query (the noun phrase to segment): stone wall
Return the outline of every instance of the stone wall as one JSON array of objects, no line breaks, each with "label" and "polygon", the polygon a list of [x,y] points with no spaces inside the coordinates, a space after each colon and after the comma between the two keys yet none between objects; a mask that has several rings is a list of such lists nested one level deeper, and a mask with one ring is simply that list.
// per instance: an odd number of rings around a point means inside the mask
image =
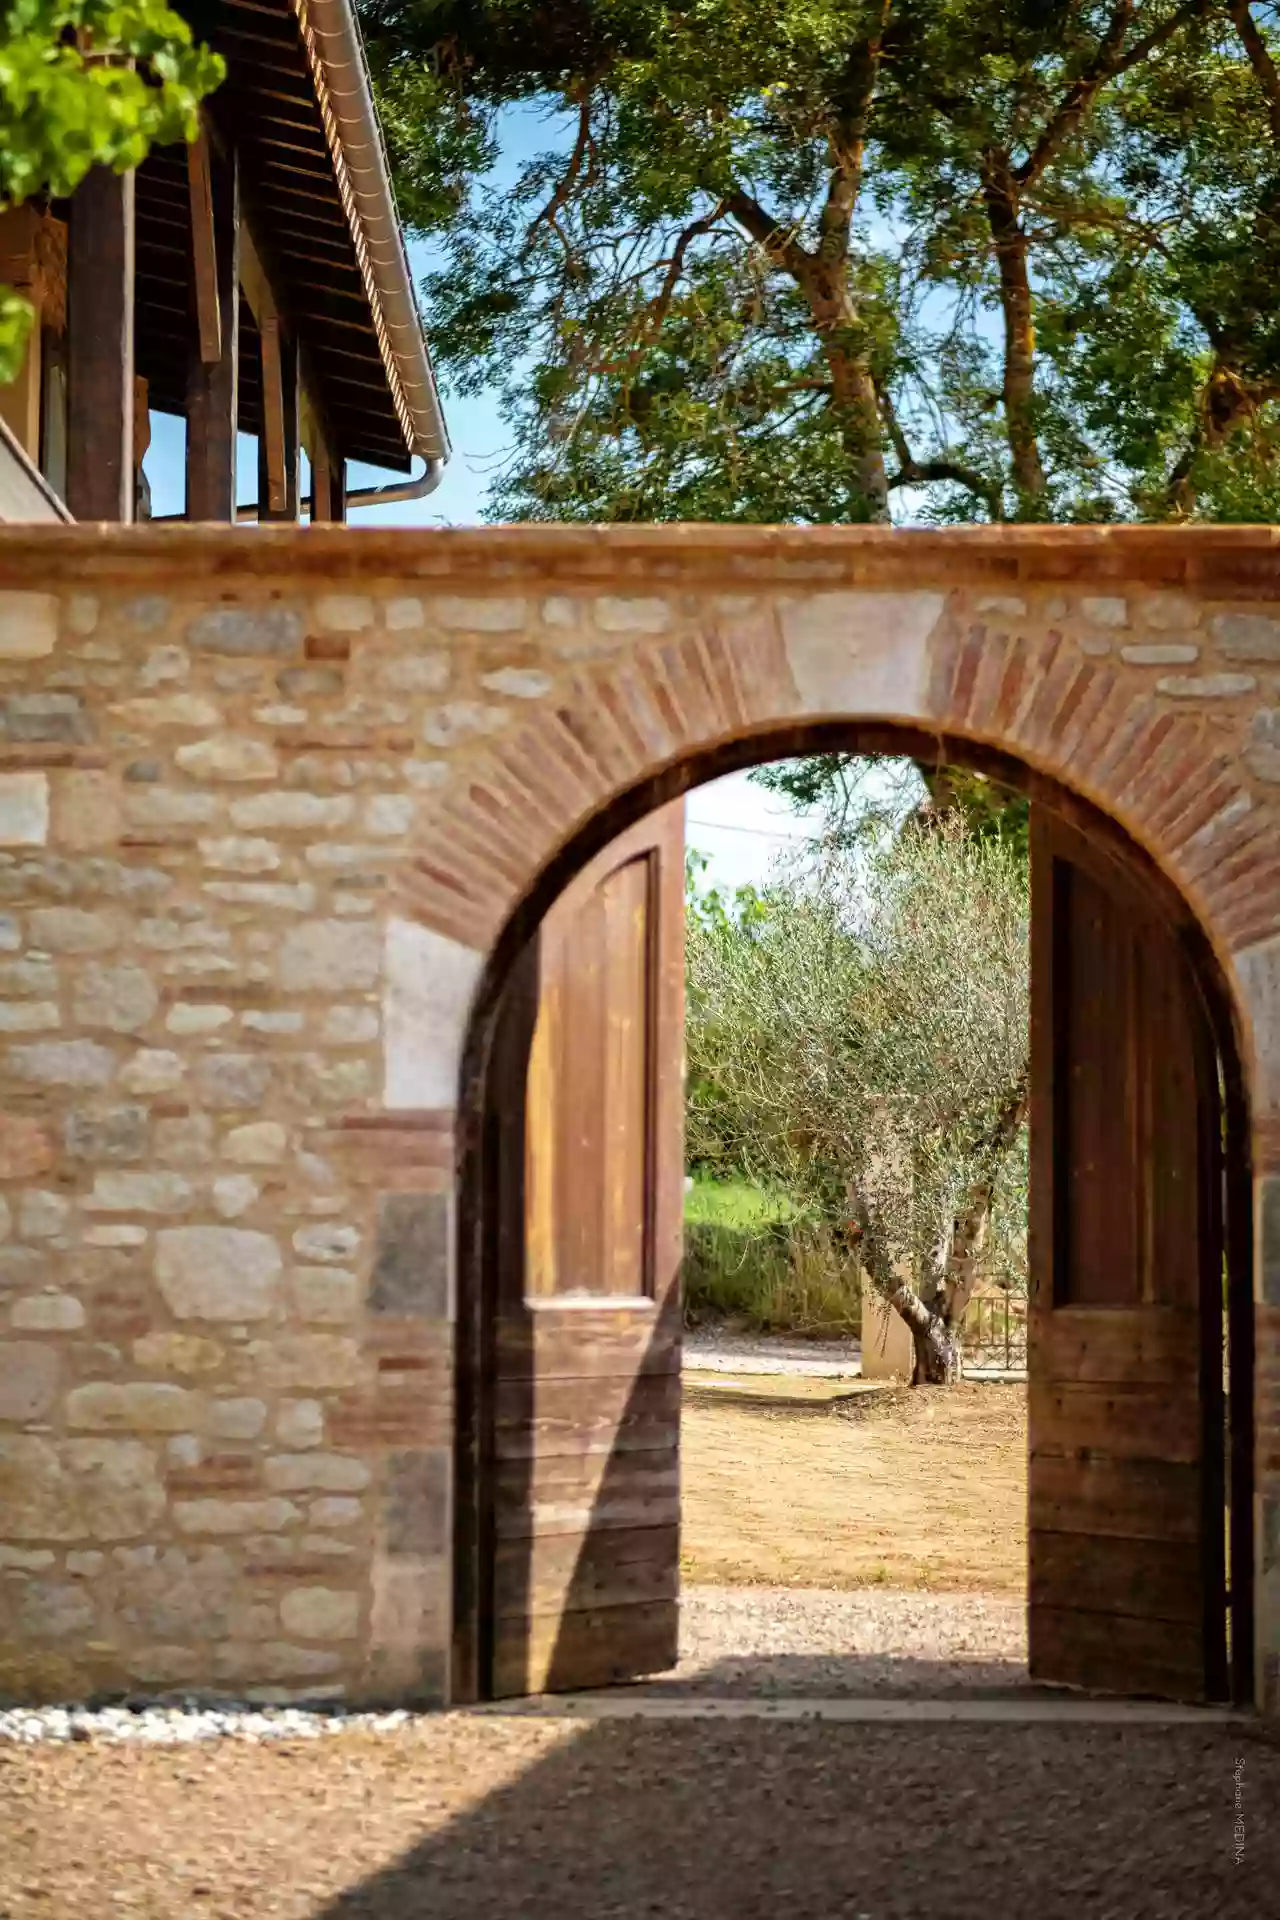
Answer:
[{"label": "stone wall", "polygon": [[825,717],[887,717],[1007,748],[1110,811],[1173,877],[1198,912],[1238,996],[1259,1174],[1259,1631],[1272,1693],[1280,1670],[1280,1178],[1280,788],[1280,560],[1269,532],[1003,532],[908,536],[836,531],[532,529],[451,534],[73,528],[0,532],[0,1694],[51,1697],[200,1686],[240,1695],[444,1698],[448,1683],[455,1111],[470,1006],[499,933],[550,859],[607,805],[663,768],[733,740]]}]

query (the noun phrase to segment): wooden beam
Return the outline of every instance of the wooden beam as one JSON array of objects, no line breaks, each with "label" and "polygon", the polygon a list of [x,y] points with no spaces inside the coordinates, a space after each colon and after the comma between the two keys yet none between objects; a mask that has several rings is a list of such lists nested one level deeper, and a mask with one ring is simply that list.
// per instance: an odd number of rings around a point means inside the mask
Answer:
[{"label": "wooden beam", "polygon": [[260,518],[281,517],[286,503],[285,405],[282,345],[278,315],[273,311],[267,319],[259,319],[262,371],[262,428],[259,438],[259,496]]},{"label": "wooden beam", "polygon": [[259,521],[297,521],[299,513],[299,399],[297,346],[283,330],[277,314],[265,325],[259,321],[263,370],[263,430],[259,437]]},{"label": "wooden beam", "polygon": [[300,411],[302,424],[301,439],[309,459],[311,478],[309,517],[312,525],[345,521],[345,463],[339,451],[340,441],[325,403],[313,356],[304,344],[299,346]]},{"label": "wooden beam", "polygon": [[312,525],[330,521],[332,496],[331,482],[332,474],[329,450],[322,440],[316,440],[311,455],[311,484],[310,518]]},{"label": "wooden beam", "polygon": [[278,318],[276,301],[267,275],[256,246],[249,221],[242,208],[240,226],[240,282],[246,302],[260,331],[271,318]]},{"label": "wooden beam", "polygon": [[27,297],[37,312],[22,367],[12,383],[0,386],[0,416],[32,462],[38,464],[40,455],[42,327],[41,300],[36,238],[40,215],[29,205],[0,212],[0,286],[8,286]]},{"label": "wooden beam", "polygon": [[311,458],[312,486],[310,516],[312,524],[342,524],[346,519],[345,462],[326,439],[317,436]]},{"label": "wooden beam", "polygon": [[240,283],[257,326],[260,340],[262,402],[262,422],[259,437],[259,520],[296,520],[298,516],[298,458],[300,443],[298,352],[296,342],[282,320],[276,299],[248,222],[242,215],[240,226]]},{"label": "wooden beam", "polygon": [[95,168],[86,176],[71,200],[68,258],[68,507],[76,520],[133,522],[135,502],[134,435],[134,322],[135,232],[134,175]]},{"label": "wooden beam", "polygon": [[[234,151],[224,155],[206,146],[207,175],[210,198],[213,290],[219,319],[220,351],[213,364],[207,360],[203,333],[198,351],[192,350],[187,379],[187,519],[234,524],[236,503],[236,451],[239,404],[240,217],[238,167]],[[197,250],[196,285],[199,298],[200,266]]]},{"label": "wooden beam", "polygon": [[208,365],[216,365],[222,358],[222,333],[218,253],[215,236],[213,173],[215,161],[207,131],[203,130],[187,149],[187,163],[196,306],[199,328],[201,360]]}]

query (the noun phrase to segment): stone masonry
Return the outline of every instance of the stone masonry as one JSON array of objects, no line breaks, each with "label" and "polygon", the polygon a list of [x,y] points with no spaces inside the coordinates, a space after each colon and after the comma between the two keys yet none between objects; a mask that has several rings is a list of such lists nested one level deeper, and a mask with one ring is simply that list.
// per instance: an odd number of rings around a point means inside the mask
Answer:
[{"label": "stone masonry", "polygon": [[456,1109],[469,1018],[502,928],[550,861],[606,807],[668,767],[731,742],[824,718],[890,719],[969,737],[1015,754],[1110,812],[1183,889],[1233,986],[1252,1101],[1258,1194],[1258,1672],[1274,1708],[1280,1685],[1280,547],[1270,530],[999,530],[943,534],[748,529],[520,529],[454,533],[80,528],[0,531],[0,1694],[35,1699],[197,1688],[257,1698],[444,1699],[449,1681]]}]

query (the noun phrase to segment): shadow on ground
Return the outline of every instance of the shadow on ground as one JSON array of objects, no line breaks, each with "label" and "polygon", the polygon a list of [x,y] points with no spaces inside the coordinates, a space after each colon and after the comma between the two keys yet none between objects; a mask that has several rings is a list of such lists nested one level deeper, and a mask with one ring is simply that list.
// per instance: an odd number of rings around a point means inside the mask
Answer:
[{"label": "shadow on ground", "polygon": [[[316,1920],[642,1920],[858,1920],[978,1919],[1041,1920],[1258,1920],[1273,1908],[1279,1860],[1280,1753],[1250,1732],[1222,1725],[856,1724],[813,1721],[609,1719],[569,1732],[517,1777],[321,1911]],[[1233,1835],[1235,1765],[1244,1754],[1245,1840],[1239,1864]]]},{"label": "shadow on ground", "polygon": [[814,1654],[751,1655],[664,1675],[625,1689],[644,1697],[695,1696],[723,1698],[781,1698],[812,1697],[849,1699],[892,1696],[971,1699],[990,1698],[1020,1699],[1049,1694],[1049,1690],[1032,1688],[1024,1662],[998,1659],[941,1661],[894,1654]]},{"label": "shadow on ground", "polygon": [[685,1407],[706,1410],[729,1408],[769,1417],[783,1414],[817,1418],[829,1418],[836,1409],[853,1399],[870,1399],[876,1397],[873,1390],[863,1389],[857,1393],[840,1391],[833,1383],[818,1380],[815,1391],[804,1394],[793,1394],[770,1391],[768,1384],[755,1388],[737,1385],[713,1386],[691,1383],[687,1376],[682,1383],[682,1397]]}]

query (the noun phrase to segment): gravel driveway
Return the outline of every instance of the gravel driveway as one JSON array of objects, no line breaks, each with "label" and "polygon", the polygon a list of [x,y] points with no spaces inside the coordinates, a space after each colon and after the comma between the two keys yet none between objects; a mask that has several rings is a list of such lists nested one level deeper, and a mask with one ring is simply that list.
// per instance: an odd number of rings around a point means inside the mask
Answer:
[{"label": "gravel driveway", "polygon": [[[1029,1726],[873,1726],[791,1721],[557,1721],[453,1715],[415,1722],[395,1733],[265,1745],[230,1742],[184,1750],[88,1745],[0,1749],[0,1914],[7,1920],[99,1920],[124,1914],[159,1920],[745,1920],[986,1920],[994,1908],[1011,1920],[1254,1920],[1275,1911],[1280,1752],[1228,1728]],[[1234,1863],[1234,1770],[1243,1755],[1244,1841],[1242,1862]]]},{"label": "gravel driveway", "polygon": [[879,1588],[831,1592],[806,1589],[685,1586],[681,1614],[681,1662],[675,1673],[652,1684],[654,1690],[725,1696],[787,1696],[932,1695],[1026,1688],[1026,1616],[1023,1602],[985,1595],[896,1592]]},{"label": "gravel driveway", "polygon": [[683,1365],[685,1373],[726,1372],[751,1376],[782,1374],[797,1377],[854,1379],[861,1374],[861,1342],[854,1338],[820,1341],[774,1334],[754,1335],[729,1330],[714,1322],[697,1328],[686,1329],[683,1336]]},{"label": "gravel driveway", "polygon": [[[683,1716],[708,1696],[873,1696],[890,1712],[915,1710],[901,1695],[994,1693],[1013,1717],[1000,1723],[854,1723],[819,1719],[538,1717],[521,1710],[392,1717],[378,1732],[353,1724],[300,1740],[282,1715],[271,1739],[244,1722],[239,1737],[169,1747],[83,1729],[78,1738],[0,1747],[0,1920],[115,1920],[658,1920],[988,1920],[993,1904],[1012,1920],[1256,1920],[1273,1911],[1280,1872],[1280,1749],[1248,1726],[1022,1723],[1022,1609],[1014,1602],[951,1595],[702,1590],[687,1595],[684,1656],[677,1675],[610,1697],[650,1714],[665,1699]],[[1237,1787],[1244,1842],[1236,1859]]]}]

